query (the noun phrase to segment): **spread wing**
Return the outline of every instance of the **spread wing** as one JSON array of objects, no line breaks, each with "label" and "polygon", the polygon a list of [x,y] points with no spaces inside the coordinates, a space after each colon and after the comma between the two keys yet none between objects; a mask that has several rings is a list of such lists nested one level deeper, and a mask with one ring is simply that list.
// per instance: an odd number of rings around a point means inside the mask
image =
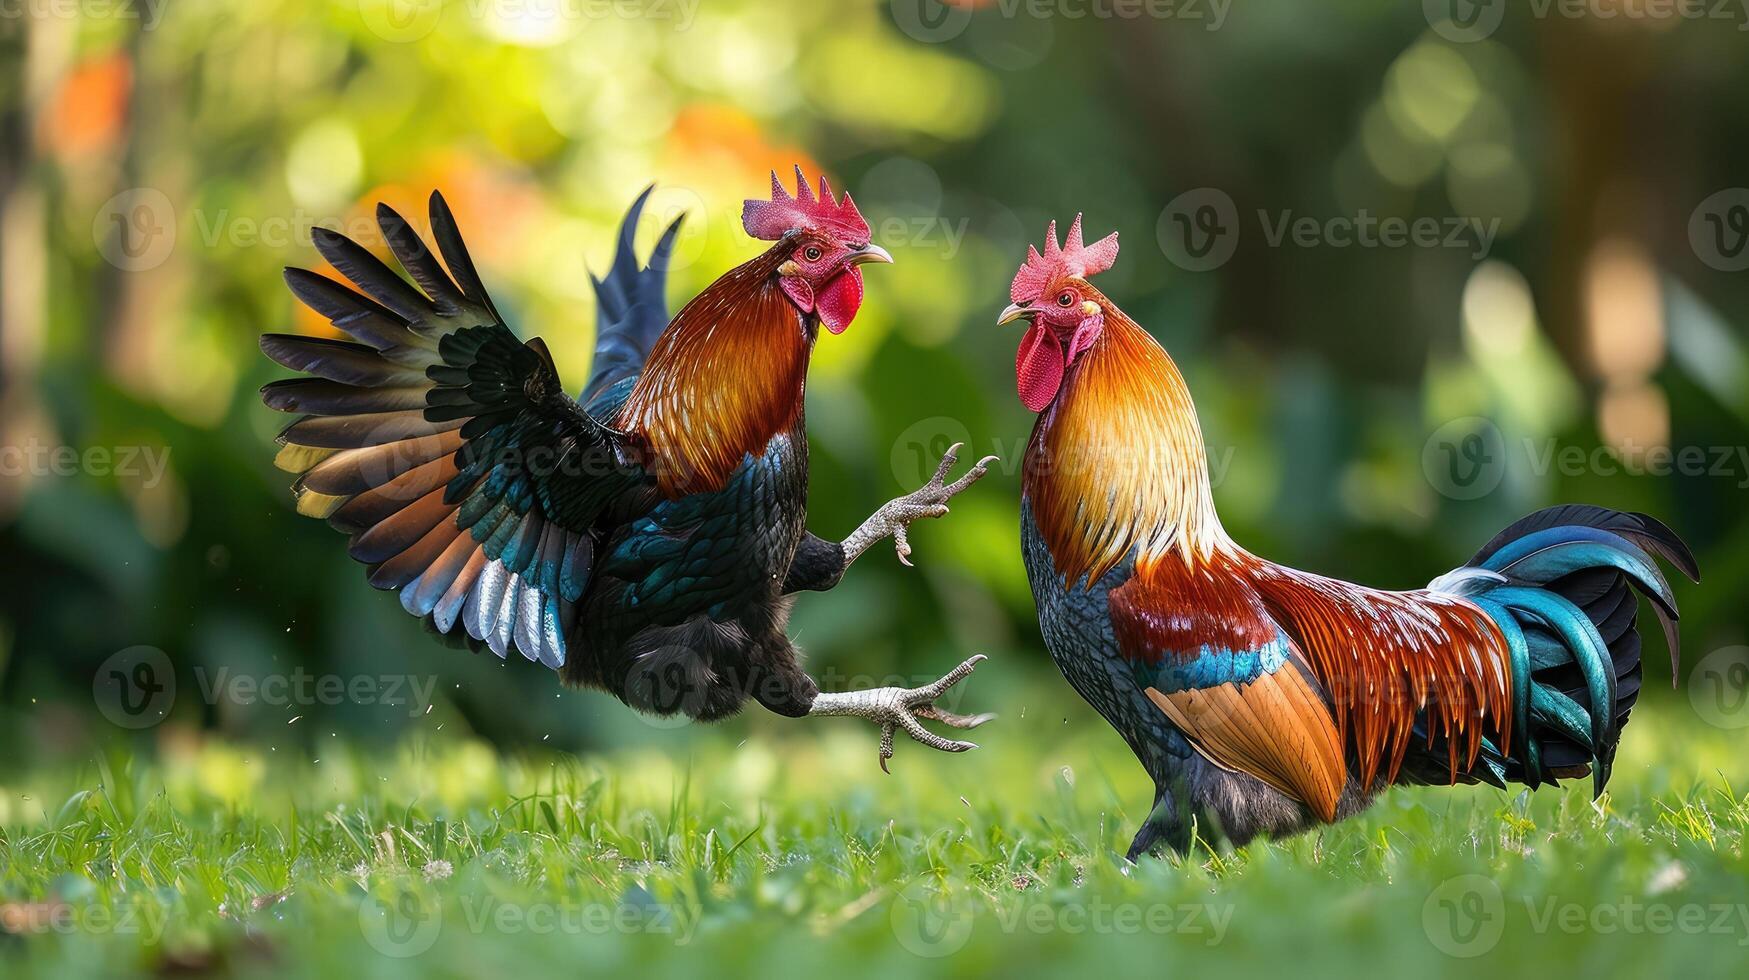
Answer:
[{"label": "spread wing", "polygon": [[1295,643],[1280,630],[1241,581],[1225,585],[1209,577],[1187,582],[1154,577],[1144,570],[1108,596],[1119,651],[1149,698],[1186,736],[1201,755],[1223,768],[1248,774],[1309,806],[1322,820],[1332,821],[1347,778],[1341,742],[1323,690]]},{"label": "spread wing", "polygon": [[277,466],[297,474],[298,510],[351,535],[349,553],[369,567],[369,582],[379,589],[398,590],[402,606],[445,636],[464,636],[504,657],[511,648],[554,669],[564,665],[578,602],[588,582],[605,511],[653,499],[653,482],[624,446],[620,434],[598,422],[566,395],[543,343],[517,341],[487,296],[446,203],[434,193],[429,216],[442,263],[399,214],[379,204],[378,219],[387,243],[414,283],[402,279],[364,248],[336,232],[316,228],[315,243],[322,255],[358,289],[302,269],[287,269],[286,280],[294,294],[353,340],[269,334],[260,340],[266,355],[303,376],[269,384],[261,392],[269,408],[303,414],[282,431]]}]

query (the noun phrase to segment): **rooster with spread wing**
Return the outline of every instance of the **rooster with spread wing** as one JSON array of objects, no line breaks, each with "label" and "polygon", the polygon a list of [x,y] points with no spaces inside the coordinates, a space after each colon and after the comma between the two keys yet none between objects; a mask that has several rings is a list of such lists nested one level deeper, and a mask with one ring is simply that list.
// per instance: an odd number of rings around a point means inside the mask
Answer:
[{"label": "rooster with spread wing", "polygon": [[1184,852],[1196,836],[1240,844],[1259,834],[1284,835],[1353,815],[1390,784],[1519,783],[1531,786],[1592,774],[1600,794],[1642,679],[1637,590],[1650,598],[1675,661],[1677,608],[1657,557],[1696,579],[1695,559],[1673,532],[1652,517],[1581,505],[1549,508],[1510,525],[1461,567],[1417,591],[1382,591],[1288,568],[1253,555],[1226,535],[1214,509],[1201,431],[1186,383],[1161,345],[1087,280],[1117,259],[1117,235],[1087,245],[1079,215],[1061,246],[1052,223],[1043,253],[1031,248],[999,321],[1027,323],[1016,363],[1019,397],[1038,416],[1023,463],[1023,552],[1047,646],[1067,679],[1122,735],[1156,784],[1155,804],[1128,851],[1132,859],[1163,844]]},{"label": "rooster with spread wing", "polygon": [[948,500],[986,473],[987,458],[951,484],[952,449],[924,488],[886,504],[841,543],[805,531],[808,468],[803,406],[806,372],[819,327],[838,334],[854,320],[863,298],[863,264],[890,261],[847,193],[838,200],[823,177],[816,194],[798,168],[795,195],[772,174],[772,198],[746,202],[742,226],[771,247],[716,280],[668,321],[663,287],[679,221],[668,227],[641,269],[631,243],[647,190],[625,217],[613,265],[594,285],[599,301],[594,375],[578,400],[568,396],[543,343],[518,341],[490,300],[442,196],[431,198],[430,226],[438,254],[392,209],[378,206],[380,230],[411,283],[341,234],[317,228],[316,248],[355,288],[299,268],[285,273],[291,291],[351,340],[268,334],[260,342],[269,358],[306,376],[267,385],[261,395],[270,408],[302,415],[281,432],[278,465],[296,474],[297,509],[350,535],[350,555],[366,565],[372,586],[398,592],[401,605],[445,638],[506,657],[511,649],[556,671],[566,683],[605,689],[638,710],[712,720],[735,714],[749,698],[784,716],[855,715],[880,725],[883,769],[898,729],[932,748],[956,753],[975,746],[927,731],[920,718],[969,729],[989,717],[951,714],[934,703],[983,658],[975,656],[930,686],[824,694],[803,668],[785,631],[792,595],[831,588],[865,549],[891,535],[901,560],[910,554],[905,530],[914,520],[946,514]]}]

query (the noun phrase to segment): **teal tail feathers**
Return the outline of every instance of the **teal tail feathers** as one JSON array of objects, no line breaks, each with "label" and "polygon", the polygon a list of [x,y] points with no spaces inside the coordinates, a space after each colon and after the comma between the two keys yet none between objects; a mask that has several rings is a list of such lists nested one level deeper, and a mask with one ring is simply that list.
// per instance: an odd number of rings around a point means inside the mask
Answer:
[{"label": "teal tail feathers", "polygon": [[1637,592],[1646,595],[1661,622],[1675,673],[1679,661],[1676,600],[1657,562],[1662,559],[1698,582],[1698,569],[1690,549],[1666,526],[1650,516],[1585,505],[1567,505],[1542,510],[1512,524],[1481,549],[1467,565],[1435,581],[1433,588],[1462,595],[1482,609],[1499,627],[1511,650],[1514,712],[1509,745],[1487,740],[1468,778],[1500,785],[1513,781],[1531,786],[1591,774],[1596,795],[1607,785],[1621,732],[1639,692],[1642,676]]}]

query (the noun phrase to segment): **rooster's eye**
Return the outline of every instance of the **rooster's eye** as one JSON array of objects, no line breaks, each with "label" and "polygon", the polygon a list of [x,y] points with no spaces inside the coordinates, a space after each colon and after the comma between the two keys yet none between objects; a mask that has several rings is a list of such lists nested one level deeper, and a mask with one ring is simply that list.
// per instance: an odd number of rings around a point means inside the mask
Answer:
[{"label": "rooster's eye", "polygon": [[810,262],[817,261],[822,257],[822,250],[817,246],[808,246],[804,252],[805,259]]},{"label": "rooster's eye", "polygon": [[1057,299],[1058,305],[1064,307],[1069,307],[1074,302],[1074,297],[1071,292],[1065,291]]}]

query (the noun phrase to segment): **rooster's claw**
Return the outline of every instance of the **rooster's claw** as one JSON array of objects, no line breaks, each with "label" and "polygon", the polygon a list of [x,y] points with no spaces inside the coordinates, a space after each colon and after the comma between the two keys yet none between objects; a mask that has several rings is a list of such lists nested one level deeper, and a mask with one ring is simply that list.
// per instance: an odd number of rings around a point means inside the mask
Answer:
[{"label": "rooster's claw", "polygon": [[950,483],[946,482],[947,475],[956,463],[963,443],[955,443],[945,452],[937,469],[928,481],[916,491],[888,502],[866,521],[844,544],[848,560],[853,560],[876,541],[888,536],[893,538],[896,553],[901,563],[910,566],[912,549],[908,540],[908,529],[911,523],[924,518],[938,518],[949,513],[948,501],[987,474],[989,465],[999,458],[993,455],[983,457],[961,477]]},{"label": "rooster's claw", "polygon": [[969,675],[986,656],[978,653],[933,683],[917,688],[882,687],[852,692],[818,694],[809,712],[810,715],[850,715],[867,718],[881,725],[880,764],[883,771],[891,773],[887,762],[893,755],[895,733],[901,730],[920,743],[940,751],[959,753],[978,747],[975,743],[944,738],[922,727],[919,718],[935,720],[957,728],[974,728],[994,718],[992,714],[965,716],[944,711],[934,704],[950,688]]}]

